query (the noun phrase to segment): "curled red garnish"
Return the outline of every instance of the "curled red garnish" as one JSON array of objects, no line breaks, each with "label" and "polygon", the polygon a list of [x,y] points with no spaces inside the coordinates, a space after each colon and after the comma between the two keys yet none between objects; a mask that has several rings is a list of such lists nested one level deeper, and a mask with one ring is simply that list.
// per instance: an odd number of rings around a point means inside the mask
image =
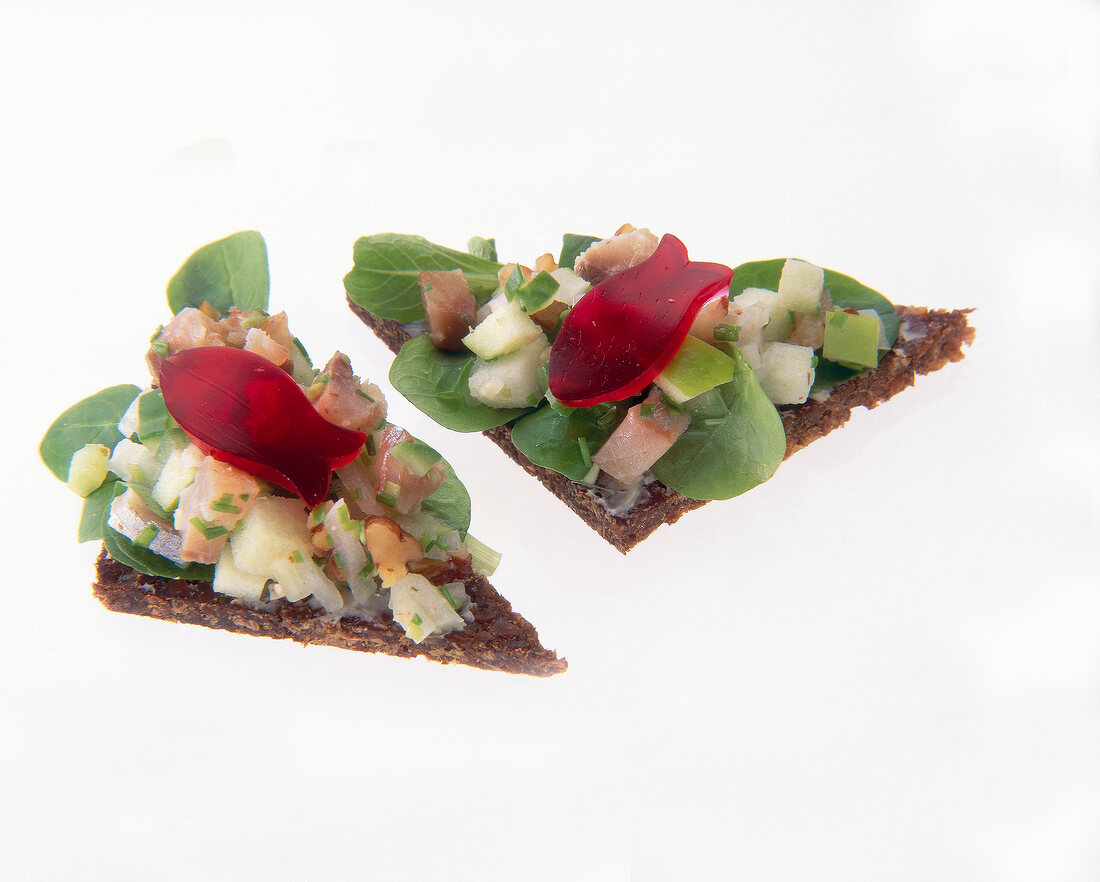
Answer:
[{"label": "curled red garnish", "polygon": [[685,245],[673,235],[665,234],[652,256],[638,265],[603,280],[581,298],[568,315],[553,344],[549,364],[549,389],[565,406],[586,407],[607,401],[621,401],[644,390],[671,360],[684,341],[697,313],[709,299],[731,282],[733,270],[721,264],[689,261]]},{"label": "curled red garnish", "polygon": [[363,433],[333,425],[319,415],[297,383],[282,369],[255,353],[228,347],[201,347],[180,352],[164,360],[159,379],[167,410],[203,452],[298,494],[312,508],[327,496],[333,470],[348,464],[359,452],[367,438]]}]

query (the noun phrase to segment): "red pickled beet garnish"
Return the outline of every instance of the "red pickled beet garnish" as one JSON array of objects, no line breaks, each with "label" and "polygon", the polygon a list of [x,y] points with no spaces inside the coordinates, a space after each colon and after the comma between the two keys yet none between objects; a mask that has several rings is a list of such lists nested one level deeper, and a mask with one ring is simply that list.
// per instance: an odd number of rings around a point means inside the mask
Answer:
[{"label": "red pickled beet garnish", "polygon": [[567,316],[553,344],[549,364],[549,389],[565,406],[586,407],[607,401],[621,401],[645,389],[671,360],[684,341],[700,308],[718,292],[730,284],[734,270],[720,264],[689,261],[685,245],[677,238],[666,233],[652,255],[643,263],[603,280],[582,297]]},{"label": "red pickled beet garnish", "polygon": [[160,384],[168,412],[204,453],[292,491],[312,507],[323,501],[329,490],[333,470],[348,464],[359,452],[367,438],[363,433],[336,426],[319,415],[297,383],[283,370],[257,354],[229,347],[203,347],[180,352],[164,360],[160,373]]}]

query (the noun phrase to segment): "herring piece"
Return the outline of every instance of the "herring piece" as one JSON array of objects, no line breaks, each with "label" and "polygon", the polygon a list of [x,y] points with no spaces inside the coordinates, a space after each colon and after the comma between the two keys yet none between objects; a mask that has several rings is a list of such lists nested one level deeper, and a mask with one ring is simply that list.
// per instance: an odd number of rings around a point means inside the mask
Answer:
[{"label": "herring piece", "polygon": [[675,442],[686,429],[691,417],[683,411],[672,412],[661,399],[660,390],[654,389],[644,401],[629,408],[626,417],[591,459],[600,469],[625,485],[630,485],[643,475]]},{"label": "herring piece", "polygon": [[463,348],[462,340],[476,320],[477,305],[468,282],[461,270],[445,271],[427,271],[420,272],[419,282],[423,304],[430,329],[429,337],[435,346],[446,351],[461,352]]},{"label": "herring piece", "polygon": [[314,405],[318,413],[329,422],[343,428],[369,433],[381,424],[386,415],[386,403],[378,387],[368,383],[359,383],[352,370],[348,357],[337,351],[327,363],[318,380],[324,383],[324,388]]},{"label": "herring piece", "polygon": [[[153,552],[171,561],[182,568],[190,563],[182,558],[182,537],[167,523],[155,517],[131,490],[113,499],[108,518],[108,526],[133,542],[139,542]],[[155,529],[155,533],[147,542],[143,539],[149,534],[150,525]]]},{"label": "herring piece", "polygon": [[632,229],[595,243],[577,257],[574,268],[575,274],[592,284],[596,284],[610,276],[631,268],[647,260],[658,247],[658,238],[646,228]]}]

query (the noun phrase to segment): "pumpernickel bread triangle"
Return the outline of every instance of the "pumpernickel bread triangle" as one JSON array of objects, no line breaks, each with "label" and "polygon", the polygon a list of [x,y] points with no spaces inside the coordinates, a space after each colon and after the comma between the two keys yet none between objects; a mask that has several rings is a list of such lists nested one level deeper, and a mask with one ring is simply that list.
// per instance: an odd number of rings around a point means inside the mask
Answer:
[{"label": "pumpernickel bread triangle", "polygon": [[250,635],[292,640],[303,645],[323,645],[364,652],[375,652],[405,658],[420,657],[446,664],[459,664],[492,671],[544,677],[564,672],[568,662],[541,645],[536,631],[484,577],[475,575],[464,580],[473,619],[463,629],[416,644],[408,639],[403,629],[389,617],[374,619],[328,616],[300,604],[274,604],[265,609],[243,606],[231,597],[213,592],[210,582],[176,580],[142,574],[113,560],[104,550],[96,562],[95,596],[109,610]]},{"label": "pumpernickel bread triangle", "polygon": [[[963,346],[972,343],[976,331],[968,324],[969,309],[951,311],[905,306],[896,306],[902,329],[893,348],[882,357],[877,368],[833,388],[822,401],[811,399],[802,404],[779,408],[786,436],[785,458],[846,423],[855,407],[873,408],[914,384],[917,374],[928,374],[964,357]],[[685,513],[705,505],[704,501],[689,498],[654,481],[646,487],[648,497],[636,504],[624,515],[612,516],[587,488],[554,471],[534,465],[513,446],[509,424],[483,432],[511,458],[573,510],[583,521],[624,554],[663,525],[675,522]],[[375,316],[348,298],[349,306],[395,354],[410,337],[400,323]]]},{"label": "pumpernickel bread triangle", "polygon": [[[173,318],[154,333],[145,359],[153,382],[148,389],[121,383],[80,400],[53,421],[38,449],[45,466],[84,500],[78,539],[103,542],[92,590],[104,606],[115,611],[253,635],[534,676],[561,674],[568,665],[540,644],[536,630],[487,582],[501,556],[469,534],[472,500],[456,474],[440,453],[387,420],[386,400],[377,386],[354,375],[348,358],[338,352],[319,370],[289,329],[286,315],[267,313],[267,248],[258,233],[243,232],[203,247],[188,259],[167,286]],[[229,281],[223,270],[227,260],[235,267]]]}]

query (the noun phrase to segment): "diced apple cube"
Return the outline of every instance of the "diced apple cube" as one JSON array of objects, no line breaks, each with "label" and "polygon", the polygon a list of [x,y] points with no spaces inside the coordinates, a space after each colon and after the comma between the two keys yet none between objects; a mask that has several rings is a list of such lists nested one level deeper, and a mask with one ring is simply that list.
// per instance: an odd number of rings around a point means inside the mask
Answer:
[{"label": "diced apple cube", "polygon": [[736,364],[733,358],[699,339],[689,335],[669,363],[654,381],[675,403],[680,404],[716,386],[729,382],[735,372]]},{"label": "diced apple cube", "polygon": [[109,449],[104,445],[91,443],[85,445],[74,453],[70,462],[67,481],[68,488],[82,497],[86,497],[103,484],[108,471]]},{"label": "diced apple cube", "polygon": [[806,401],[813,383],[815,372],[813,363],[814,351],[808,347],[776,342],[763,347],[760,366],[755,372],[763,390],[773,404],[800,404]]},{"label": "diced apple cube", "polygon": [[818,266],[798,259],[788,259],[784,265],[780,278],[778,305],[797,312],[814,313],[819,310],[824,284],[824,270]]},{"label": "diced apple cube", "polygon": [[543,335],[540,327],[524,312],[518,299],[509,301],[505,299],[495,306],[488,316],[462,339],[469,350],[486,361],[514,352]]},{"label": "diced apple cube", "polygon": [[495,408],[525,407],[535,405],[544,392],[537,370],[547,360],[550,346],[545,336],[540,332],[536,339],[526,344],[516,351],[490,361],[478,359],[471,373],[469,383],[472,396],[483,403]]},{"label": "diced apple cube", "polygon": [[214,591],[241,599],[253,603],[258,603],[269,577],[264,575],[246,572],[236,565],[231,549],[228,545],[222,552],[215,566],[215,576],[212,587]]}]

